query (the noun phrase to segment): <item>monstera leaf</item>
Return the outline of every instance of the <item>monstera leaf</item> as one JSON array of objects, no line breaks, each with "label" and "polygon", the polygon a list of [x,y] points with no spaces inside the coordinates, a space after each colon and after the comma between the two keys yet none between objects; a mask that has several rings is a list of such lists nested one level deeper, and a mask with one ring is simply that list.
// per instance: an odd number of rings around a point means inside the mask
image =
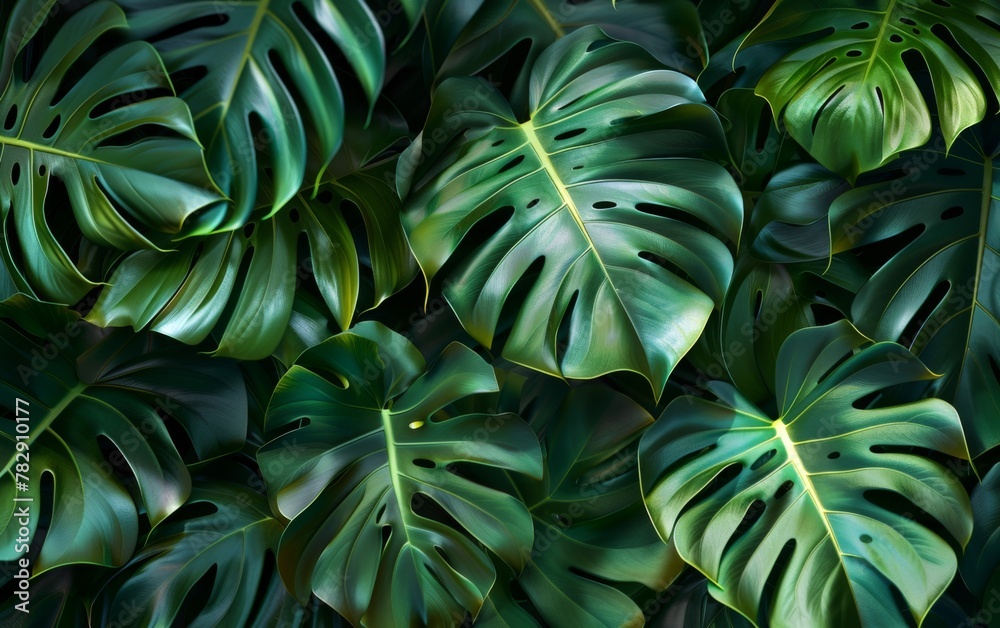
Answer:
[{"label": "monstera leaf", "polygon": [[294,428],[262,448],[258,457],[276,511],[291,520],[281,540],[277,561],[285,583],[303,601],[311,591],[353,623],[373,626],[406,625],[416,620],[428,625],[450,625],[478,612],[495,579],[495,570],[481,543],[515,569],[522,569],[532,538],[531,517],[518,499],[463,477],[455,467],[465,463],[500,468],[537,477],[542,473],[539,444],[530,428],[514,414],[459,414],[450,407],[471,395],[498,391],[494,370],[467,347],[453,343],[430,367],[407,340],[377,323],[363,323],[303,353],[279,383],[268,408],[266,426],[268,430]]},{"label": "monstera leaf", "polygon": [[[224,360],[215,360],[155,337],[94,328],[80,321],[76,313],[32,302],[22,295],[0,304],[0,338],[7,358],[0,369],[1,403],[7,419],[0,423],[6,451],[0,478],[0,493],[10,508],[3,517],[1,560],[16,559],[14,539],[19,535],[13,497],[31,497],[36,509],[53,508],[41,550],[34,564],[35,573],[63,564],[80,562],[116,566],[128,560],[136,544],[140,513],[155,525],[183,504],[190,489],[190,475],[161,415],[168,416],[186,432],[200,460],[240,448],[246,432],[246,393],[236,365]],[[32,537],[38,532],[39,517],[32,517],[28,526]],[[32,337],[27,331],[43,326],[45,338]],[[50,481],[53,486],[49,497],[42,486]],[[17,466],[27,460],[30,473]],[[18,442],[28,442],[27,451],[14,444]]]},{"label": "monstera leaf", "polygon": [[775,371],[781,346],[792,333],[817,323],[817,309],[845,318],[850,312],[853,299],[867,277],[863,270],[846,259],[837,259],[831,267],[822,262],[807,262],[795,264],[774,264],[753,261],[747,255],[737,265],[734,280],[721,315],[721,344],[716,354],[739,389],[750,401],[761,402],[773,397],[776,391]]},{"label": "monstera leaf", "polygon": [[651,618],[646,624],[647,628],[749,628],[753,625],[742,616],[715,600],[709,593],[710,582],[701,575],[700,579],[687,583],[682,587],[678,587],[675,594],[656,616]]},{"label": "monstera leaf", "polygon": [[[452,272],[444,273],[444,294],[469,334],[490,348],[503,306],[530,267],[542,267],[520,309],[502,355],[510,360],[553,375],[585,379],[624,369],[644,375],[658,397],[672,368],[696,341],[714,307],[721,302],[732,273],[732,256],[721,238],[737,241],[743,216],[739,190],[723,166],[701,158],[726,149],[719,121],[690,78],[665,69],[637,45],[610,40],[594,26],[565,37],[546,51],[532,71],[531,118],[520,124],[503,98],[483,82],[465,79],[449,80],[438,90],[424,134],[400,158],[398,186],[405,201],[404,225],[411,246],[428,282],[437,277],[447,262]],[[565,351],[556,346],[563,330],[567,335]]]},{"label": "monstera leaf", "polygon": [[853,318],[861,331],[876,339],[903,343],[934,371],[945,374],[931,388],[933,394],[952,402],[963,419],[972,455],[976,456],[1000,444],[1000,422],[983,418],[996,415],[1000,402],[1000,311],[996,287],[1000,278],[1000,231],[997,159],[1000,155],[1000,139],[995,130],[962,136],[946,158],[942,139],[934,146],[910,153],[873,175],[882,180],[840,195],[829,208],[829,222],[821,220],[818,233],[798,239],[800,249],[809,250],[813,256],[880,250],[872,264],[874,273],[853,304]]},{"label": "monstera leaf", "polygon": [[729,89],[721,95],[716,105],[720,115],[723,119],[734,167],[740,174],[740,186],[746,200],[756,200],[776,173],[800,157],[801,149],[789,138],[786,130],[774,122],[767,102],[754,94],[753,90],[745,88]]},{"label": "monstera leaf", "polygon": [[971,539],[962,557],[960,566],[963,579],[985,608],[987,603],[994,604],[993,600],[987,597],[995,598],[1000,590],[1000,534],[1000,467],[994,466],[983,478],[981,483],[973,492],[971,501],[974,518],[974,527]]},{"label": "monstera leaf", "polygon": [[[316,154],[316,167],[322,167],[334,155],[342,140],[345,110],[344,96],[324,40],[329,39],[355,72],[369,101],[373,103],[380,89],[385,71],[385,45],[376,19],[363,0],[255,0],[239,2],[208,2],[204,0],[183,0],[166,4],[157,0],[123,0],[119,3],[130,13],[129,23],[135,38],[154,40],[171,74],[184,76],[192,84],[180,93],[194,112],[199,137],[205,146],[213,177],[236,204],[225,220],[212,225],[224,230],[242,227],[258,204],[258,174],[267,164],[274,172],[265,214],[273,215],[297,194],[304,183],[310,149]],[[264,160],[257,153],[266,151]]]},{"label": "monstera leaf", "polygon": [[531,559],[520,575],[495,585],[476,625],[539,625],[517,617],[530,617],[512,597],[510,583],[514,578],[534,609],[549,625],[596,626],[642,626],[644,611],[614,584],[639,583],[657,592],[666,589],[684,566],[672,547],[661,542],[647,516],[639,488],[634,445],[643,430],[653,422],[652,417],[631,399],[595,384],[575,389],[551,382],[538,387],[522,401],[532,411],[524,416],[538,433],[544,434],[545,473],[540,481],[508,474],[502,475],[509,493],[521,496],[531,513],[535,528]]},{"label": "monstera leaf", "polygon": [[[740,250],[732,283],[720,315],[720,344],[714,351],[715,363],[724,365],[736,387],[751,401],[763,402],[775,395],[776,383],[774,377],[780,348],[789,335],[800,329],[815,325],[818,318],[849,316],[854,297],[871,275],[854,258],[818,259],[801,251],[826,239],[827,229],[824,221],[832,201],[849,186],[843,181],[818,164],[794,164],[766,177],[766,187],[753,204],[746,240],[752,244]],[[719,379],[720,368],[707,372],[708,379]],[[758,164],[757,157],[751,157],[743,166]],[[710,344],[715,338],[707,333],[705,339]],[[745,90],[730,90],[729,94]]]},{"label": "monstera leaf", "polygon": [[17,56],[33,38],[46,21],[50,13],[59,0],[26,0],[18,2],[5,3],[0,9],[0,19],[4,24],[3,54],[0,60],[0,76],[8,77]]},{"label": "monstera leaf", "polygon": [[992,0],[877,0],[861,3],[851,0],[835,0],[818,6],[806,0],[779,0],[743,43],[742,48],[802,37],[805,43],[770,67],[755,90],[769,101],[776,115],[781,115],[792,136],[822,164],[851,180],[885,163],[904,150],[920,147],[931,138],[932,120],[929,107],[909,68],[905,53],[913,51],[929,69],[941,130],[949,148],[963,130],[984,119],[987,101],[976,74],[982,71],[994,92],[1000,89],[1000,8]]},{"label": "monstera leaf", "polygon": [[[215,626],[238,627],[253,625],[271,625],[287,595],[273,564],[266,561],[267,553],[275,554],[283,525],[272,517],[267,499],[244,484],[223,479],[234,473],[214,473],[215,479],[195,487],[186,505],[151,532],[143,549],[109,581],[95,605],[91,616],[103,626],[124,616],[142,626],[170,626],[176,620],[187,626]],[[210,590],[199,589],[200,580],[214,569],[214,579]],[[199,607],[189,601],[196,596],[207,599],[195,617],[185,610]],[[259,603],[254,601],[260,590],[263,594]]]},{"label": "monstera leaf", "polygon": [[[89,628],[88,612],[91,601],[107,574],[108,569],[89,565],[71,565],[47,571],[30,579],[27,604],[18,595],[10,594],[0,605],[0,623],[11,628],[25,626],[47,626],[63,628]],[[23,611],[28,607],[28,615]],[[18,567],[14,563],[14,572]]]},{"label": "monstera leaf", "polygon": [[[732,386],[717,381],[708,386],[716,401],[686,396],[673,401],[642,439],[639,452],[640,475],[647,506],[662,537],[672,539],[682,557],[710,578],[712,595],[754,621],[779,626],[834,625],[908,625],[903,616],[885,602],[898,590],[918,625],[956,574],[955,550],[935,530],[945,531],[964,547],[971,533],[971,505],[961,484],[940,461],[926,454],[969,459],[957,412],[943,400],[927,399],[900,405],[879,404],[879,394],[900,384],[936,377],[902,347],[893,343],[872,344],[846,321],[796,332],[783,345],[776,368],[778,419],[772,419],[741,396]],[[935,521],[934,531],[913,513],[922,511]],[[769,593],[764,588],[773,574],[776,584]]]},{"label": "monstera leaf", "polygon": [[[0,203],[5,234],[17,236],[4,239],[3,263],[18,290],[60,302],[74,303],[95,285],[80,272],[54,232],[53,205],[67,202],[83,235],[96,243],[125,250],[156,249],[156,232],[178,233],[192,214],[221,199],[207,173],[190,114],[183,101],[172,97],[136,98],[136,91],[171,88],[156,51],[145,42],[122,45],[80,68],[98,37],[126,26],[124,13],[111,2],[97,2],[72,15],[33,67],[21,48],[5,46],[0,83],[5,86],[0,97]],[[24,22],[18,20],[7,27],[24,38]],[[20,12],[27,12],[34,3],[26,2]],[[40,4],[34,19],[45,15]],[[149,233],[141,233],[138,226],[148,227]],[[53,192],[63,187],[65,195]]]},{"label": "monstera leaf", "polygon": [[[201,241],[187,240],[172,252],[142,251],[122,260],[87,319],[101,326],[147,327],[190,344],[202,342],[217,325],[221,333],[218,355],[260,360],[274,351],[288,326],[300,281],[314,278],[321,297],[342,330],[348,328],[358,307],[362,260],[373,269],[375,306],[412,280],[417,270],[399,222],[400,201],[392,186],[396,160],[383,154],[406,135],[405,123],[394,109],[380,107],[368,128],[363,128],[364,118],[355,118],[342,150],[326,170],[317,195],[305,188],[285,204],[285,210],[271,217],[253,221],[242,230],[209,236]],[[356,207],[368,236],[358,246],[357,236],[348,220]],[[299,237],[305,234],[311,254],[297,255]],[[243,278],[238,272],[249,257]],[[265,199],[262,211],[271,202]]]},{"label": "monstera leaf", "polygon": [[[620,0],[616,3],[604,0],[585,0],[574,2],[559,0],[469,0],[459,3],[442,0],[429,0],[427,8],[429,56],[439,82],[448,78],[475,75],[500,60],[517,53],[524,42],[528,42],[523,61],[518,57],[516,62],[529,70],[545,48],[568,34],[589,25],[597,25],[614,38],[641,44],[667,66],[695,77],[706,61],[701,25],[694,5],[686,0]],[[513,88],[513,101],[521,102],[528,93],[529,71],[519,72]]]}]

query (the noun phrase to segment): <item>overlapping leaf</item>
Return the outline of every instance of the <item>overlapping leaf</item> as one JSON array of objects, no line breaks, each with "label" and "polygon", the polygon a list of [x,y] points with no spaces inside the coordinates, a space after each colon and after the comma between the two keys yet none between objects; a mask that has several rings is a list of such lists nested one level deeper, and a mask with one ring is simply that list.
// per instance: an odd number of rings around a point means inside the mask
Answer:
[{"label": "overlapping leaf", "polygon": [[[127,561],[136,545],[140,514],[157,524],[184,502],[190,489],[190,476],[160,413],[171,418],[186,432],[198,457],[204,459],[240,448],[246,433],[246,393],[234,363],[201,356],[187,348],[123,330],[103,331],[81,322],[75,313],[37,304],[20,295],[0,305],[0,337],[6,358],[0,368],[1,405],[6,418],[0,424],[5,445],[0,490],[4,505],[1,558],[8,560],[16,557],[17,520],[12,518],[16,496],[32,497],[37,512],[48,507],[43,485],[52,477],[51,517],[33,573],[64,564],[81,562],[117,566]],[[27,434],[30,448],[27,491],[15,486],[16,465],[27,458],[15,447],[18,435]],[[40,519],[32,516],[28,527],[34,539]],[[21,328],[38,333],[42,338],[26,334]],[[28,420],[18,423],[26,407]],[[127,485],[118,475],[129,476]],[[129,490],[137,487],[135,500]],[[27,432],[17,426],[27,424]]]},{"label": "overlapping leaf", "polygon": [[[526,416],[537,433],[544,435],[545,471],[541,481],[504,474],[507,490],[523,499],[531,513],[536,534],[529,563],[519,575],[510,574],[493,588],[477,626],[519,626],[538,625],[521,605],[539,614],[546,624],[587,627],[642,626],[644,612],[622,589],[634,582],[656,592],[664,591],[684,566],[672,547],[662,543],[651,525],[642,502],[635,459],[635,442],[653,417],[627,397],[594,384],[572,390],[551,382],[535,387],[522,401],[531,411]],[[519,604],[510,593],[513,579],[527,598],[527,604]]]},{"label": "overlapping leaf", "polygon": [[910,347],[933,371],[945,374],[933,387],[934,394],[953,402],[963,420],[974,457],[1000,444],[1000,422],[986,418],[1000,414],[1000,305],[997,287],[1000,280],[1000,173],[996,165],[1000,150],[996,137],[971,134],[960,138],[948,159],[938,145],[912,154],[899,161],[903,171],[891,179],[842,195],[830,209],[830,236],[834,253],[871,245],[878,248],[905,245],[881,267],[859,293],[852,312],[860,328],[874,338],[896,340]]},{"label": "overlapping leaf", "polygon": [[[130,326],[136,329],[149,328],[193,345],[202,341],[214,330],[220,336],[218,354],[245,359],[262,359],[274,351],[289,323],[297,290],[305,280],[314,281],[323,301],[343,330],[349,327],[359,305],[362,262],[373,269],[375,306],[412,280],[417,271],[399,221],[400,201],[392,186],[395,156],[383,154],[407,135],[405,125],[395,110],[380,107],[368,128],[363,128],[364,117],[355,118],[341,151],[325,172],[319,190],[303,189],[277,215],[251,222],[243,230],[212,235],[201,241],[187,240],[173,252],[143,251],[124,258],[110,279],[111,286],[104,290],[88,319],[102,326]],[[360,212],[367,235],[361,239],[347,220],[355,207]],[[301,235],[307,237],[308,252],[298,250]],[[260,209],[265,212],[271,199],[265,198]]]},{"label": "overlapping leaf", "polygon": [[[283,525],[273,518],[266,498],[247,487],[245,483],[228,481],[227,475],[235,475],[237,467],[230,473],[217,473],[215,481],[205,482],[194,488],[185,508],[203,507],[204,512],[186,517],[183,509],[154,529],[142,549],[105,585],[91,615],[103,625],[125,618],[142,626],[167,626],[178,620],[186,626],[238,628],[253,625],[274,625],[287,594],[272,563],[267,563],[267,553],[275,554]],[[184,611],[196,605],[187,601],[197,595],[208,600],[195,614]],[[214,573],[211,593],[199,589],[199,585],[210,572]]]},{"label": "overlapping leaf", "polygon": [[[521,103],[527,95],[530,68],[546,48],[568,34],[590,25],[599,26],[612,37],[641,44],[667,66],[694,76],[700,71],[706,59],[701,25],[693,3],[683,0],[621,0],[616,3],[604,0],[586,0],[575,2],[560,0],[467,0],[459,2],[428,0],[427,12],[429,57],[437,80],[475,75],[506,59],[522,65],[512,87],[512,102]],[[523,61],[519,56],[526,42]]]},{"label": "overlapping leaf", "polygon": [[974,489],[971,500],[974,523],[973,533],[960,564],[962,578],[972,592],[982,604],[992,603],[991,599],[1000,589],[1000,534],[1000,489],[1000,467],[995,467],[984,476],[980,485]]}]

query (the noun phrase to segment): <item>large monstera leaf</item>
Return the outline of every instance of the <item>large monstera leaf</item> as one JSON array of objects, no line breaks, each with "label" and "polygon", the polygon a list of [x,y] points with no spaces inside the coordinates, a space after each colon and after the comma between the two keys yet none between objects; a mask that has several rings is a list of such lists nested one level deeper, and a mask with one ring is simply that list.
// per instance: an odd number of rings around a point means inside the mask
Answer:
[{"label": "large monstera leaf", "polygon": [[[411,281],[418,271],[399,222],[400,201],[393,187],[396,158],[382,154],[406,136],[406,126],[398,112],[388,107],[378,109],[366,129],[364,116],[355,117],[341,150],[326,170],[318,190],[302,189],[274,216],[253,221],[242,230],[212,235],[200,241],[189,239],[170,252],[142,251],[122,260],[88,318],[99,325],[146,327],[190,344],[200,343],[214,330],[220,335],[218,355],[247,359],[263,359],[274,351],[289,324],[298,285],[313,278],[321,297],[342,330],[348,328],[358,308],[377,305]],[[373,303],[360,303],[362,263],[373,269]],[[358,238],[347,218],[354,207],[360,212],[367,237]],[[298,251],[300,236],[306,236],[309,251]],[[259,209],[265,212],[271,201],[265,194]],[[246,277],[238,275],[242,264],[246,264]]]},{"label": "large monstera leaf", "polygon": [[[619,0],[616,4],[603,0],[586,0],[575,2],[560,0],[469,0],[459,3],[446,0],[429,0],[427,8],[428,52],[437,80],[474,75],[485,70],[501,59],[517,55],[523,43],[527,42],[523,62],[519,57],[514,61],[528,70],[547,47],[568,34],[588,25],[597,25],[614,38],[641,44],[668,67],[696,76],[705,63],[705,46],[697,11],[692,3],[686,0]],[[512,87],[513,100],[519,102],[527,95],[529,71],[521,71]]]},{"label": "large monstera leaf", "polygon": [[[283,207],[303,186],[308,165],[322,167],[334,155],[342,140],[345,110],[344,94],[323,40],[329,38],[354,71],[369,100],[373,104],[382,84],[385,68],[385,45],[377,20],[363,0],[253,0],[226,2],[183,0],[166,4],[157,0],[122,0],[121,4],[130,12],[129,23],[135,38],[154,40],[170,73],[197,79],[179,94],[189,103],[215,179],[235,204],[233,212],[213,226],[223,229],[241,228],[258,204],[258,173],[266,165],[274,171],[266,212],[269,216]],[[308,164],[310,151],[315,153],[315,164]]]},{"label": "large monstera leaf", "polygon": [[[257,477],[243,467],[234,464],[230,471],[222,470],[195,486],[185,506],[152,531],[142,549],[105,586],[91,614],[104,626],[120,617],[130,617],[140,626],[167,626],[179,622],[186,626],[214,626],[233,627],[275,625],[287,595],[273,563],[266,560],[268,553],[275,555],[283,525],[272,516],[267,499],[241,482],[247,477]],[[210,591],[199,589],[199,582],[214,569],[216,574]],[[206,599],[203,607],[190,601],[195,598]],[[194,617],[185,610],[193,607],[199,610]],[[238,477],[241,469],[246,475]]]},{"label": "large monstera leaf", "polygon": [[[545,620],[545,624],[594,627],[642,626],[643,610],[622,590],[636,582],[655,592],[665,590],[684,566],[674,549],[660,540],[643,507],[635,459],[635,443],[654,419],[630,398],[593,383],[573,390],[550,380],[524,395],[525,417],[537,433],[544,436],[545,472],[541,480],[503,473],[504,486],[527,503],[536,530],[530,561],[516,579],[534,611]],[[509,579],[494,586],[477,626],[526,626],[539,624],[518,617],[530,617],[512,597]]]},{"label": "large monstera leaf", "polygon": [[1000,161],[1000,138],[995,129],[963,135],[947,157],[940,137],[936,145],[907,154],[875,174],[883,180],[842,194],[829,208],[829,232],[823,220],[819,237],[800,238],[800,249],[810,249],[805,243],[819,241],[810,254],[844,253],[851,255],[876,248],[884,251],[872,277],[859,292],[853,306],[853,319],[863,332],[876,339],[903,343],[942,378],[932,383],[932,394],[952,402],[963,420],[972,455],[976,456],[1000,444],[1000,421],[989,420],[1000,412],[1000,308],[996,287],[1000,281]]},{"label": "large monstera leaf", "polygon": [[[0,370],[0,390],[3,394],[2,438],[6,442],[0,487],[5,504],[14,504],[12,497],[31,497],[39,510],[51,500],[52,516],[34,566],[37,573],[69,562],[121,566],[134,551],[142,513],[155,525],[184,503],[191,486],[189,473],[161,415],[170,417],[187,434],[199,459],[210,458],[240,448],[246,433],[246,393],[238,371],[233,363],[201,356],[190,349],[150,336],[98,329],[82,322],[75,313],[35,303],[20,295],[0,305],[0,337],[6,358]],[[16,450],[17,436],[25,433],[15,418],[28,413],[28,491],[18,490],[17,464],[27,459]],[[3,560],[12,560],[18,528],[13,506],[2,516]],[[28,528],[35,537],[39,519],[32,517]],[[51,499],[42,487],[51,481]]]},{"label": "large monstera leaf", "polygon": [[[852,181],[862,172],[873,170],[903,151],[924,145],[932,136],[931,110],[903,55],[913,50],[929,69],[940,127],[949,147],[963,130],[983,119],[988,102],[975,72],[981,71],[994,91],[1000,90],[1000,7],[991,0],[878,0],[862,3],[851,0],[827,1],[819,7],[807,0],[780,0],[742,44],[742,48],[808,36],[807,43],[784,56],[765,73],[756,90],[783,119],[793,137],[821,163]],[[963,56],[976,66],[970,68]]]},{"label": "large monstera leaf", "polygon": [[464,464],[484,465],[537,477],[542,473],[539,443],[529,426],[514,414],[461,414],[451,406],[473,395],[498,391],[494,370],[470,349],[452,343],[430,367],[408,340],[377,323],[363,323],[303,353],[279,383],[267,410],[267,430],[295,428],[260,449],[259,461],[278,513],[291,520],[280,542],[278,562],[285,584],[302,600],[312,592],[357,626],[407,625],[417,620],[428,626],[460,623],[467,613],[477,614],[495,580],[495,569],[481,544],[517,570],[523,568],[532,539],[531,517],[519,499],[465,478],[456,468]]},{"label": "large monstera leaf", "polygon": [[[718,400],[684,397],[674,400],[642,438],[639,454],[641,482],[649,512],[662,537],[672,539],[682,557],[709,577],[711,595],[753,620],[776,626],[837,625],[906,626],[908,619],[886,603],[897,589],[918,625],[955,575],[957,560],[951,545],[912,513],[922,511],[963,547],[971,535],[970,503],[961,483],[938,458],[969,459],[957,412],[943,400],[929,399],[898,405],[880,404],[879,393],[908,382],[936,377],[904,348],[894,343],[872,343],[845,321],[795,332],[783,345],[776,370],[778,418],[773,420],[727,384],[715,381],[708,387]],[[773,590],[765,590],[771,575],[776,583]]]},{"label": "large monstera leaf", "polygon": [[[67,202],[83,234],[94,243],[125,250],[154,249],[165,240],[155,233],[179,233],[190,215],[221,198],[208,176],[190,114],[183,101],[173,97],[136,98],[136,92],[171,88],[157,52],[147,43],[123,44],[98,58],[91,48],[98,37],[126,26],[124,13],[111,2],[97,2],[73,15],[55,35],[31,73],[25,73],[25,44],[5,47],[2,65],[0,104],[0,203],[5,233],[16,234],[17,243],[4,240],[3,263],[18,290],[52,300],[72,303],[96,285],[81,273],[54,233],[62,226],[50,223],[54,204]],[[8,24],[8,38],[21,35],[29,8],[37,4],[31,23],[41,22],[47,5],[26,1],[17,21]],[[65,187],[65,196],[52,197],[55,186]]]},{"label": "large monstera leaf", "polygon": [[[400,159],[398,186],[405,201],[404,226],[411,246],[428,282],[437,277],[447,262],[452,269],[444,276],[444,294],[468,332],[485,346],[491,347],[502,309],[529,268],[542,266],[526,298],[517,298],[518,314],[502,355],[509,360],[561,377],[588,379],[625,369],[645,376],[658,397],[672,368],[696,341],[714,307],[721,302],[732,273],[732,256],[723,240],[738,241],[742,220],[742,206],[738,187],[723,167],[703,158],[726,150],[719,121],[691,79],[663,67],[639,46],[608,39],[598,28],[589,26],[559,41],[544,53],[532,71],[531,118],[520,124],[503,98],[481,80],[453,79],[440,86],[424,132]],[[466,243],[477,222],[486,219],[493,229]],[[568,332],[565,351],[557,347],[562,330]],[[456,255],[461,244],[474,247],[470,254]]]}]

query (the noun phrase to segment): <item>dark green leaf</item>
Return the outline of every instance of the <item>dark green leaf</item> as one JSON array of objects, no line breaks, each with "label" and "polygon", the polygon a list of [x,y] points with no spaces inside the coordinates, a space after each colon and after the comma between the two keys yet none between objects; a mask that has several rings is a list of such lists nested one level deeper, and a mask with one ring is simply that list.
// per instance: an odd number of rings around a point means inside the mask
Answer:
[{"label": "dark green leaf", "polygon": [[[406,203],[404,225],[415,256],[429,282],[448,264],[443,292],[469,334],[490,348],[504,303],[530,266],[543,266],[522,304],[502,355],[508,360],[561,377],[586,379],[625,369],[645,376],[657,398],[676,363],[696,341],[714,307],[721,303],[732,273],[732,257],[723,240],[738,241],[743,216],[738,188],[724,168],[702,157],[725,151],[719,120],[690,79],[664,68],[638,46],[609,39],[593,26],[561,40],[542,55],[533,71],[530,119],[520,124],[501,95],[481,81],[454,79],[439,89],[425,131],[401,158],[398,182]],[[481,235],[472,253],[452,259],[477,222],[507,219]],[[558,347],[561,328],[569,331],[565,351]]]},{"label": "dark green leaf", "polygon": [[467,612],[477,614],[495,580],[494,567],[480,543],[520,571],[533,535],[530,516],[520,500],[463,477],[454,466],[463,462],[540,476],[541,454],[534,433],[514,414],[458,414],[449,408],[469,395],[498,391],[494,370],[467,347],[453,343],[430,367],[408,341],[377,323],[363,323],[303,353],[279,384],[268,409],[266,428],[270,430],[294,428],[262,448],[258,456],[271,497],[281,515],[291,520],[282,539],[277,560],[285,583],[300,600],[313,593],[357,625],[406,625],[415,621],[430,625],[459,624]]},{"label": "dark green leaf", "polygon": [[[246,393],[235,365],[225,360],[214,360],[154,336],[134,335],[122,330],[100,330],[79,321],[76,315],[18,296],[0,304],[0,341],[6,358],[0,367],[0,405],[8,418],[0,422],[5,448],[0,494],[7,509],[0,538],[0,560],[16,559],[17,520],[11,517],[17,496],[33,498],[37,515],[50,506],[52,511],[43,546],[34,563],[34,574],[59,565],[82,562],[120,566],[134,551],[142,513],[155,525],[184,503],[191,486],[188,471],[160,413],[171,418],[184,430],[200,460],[241,448],[246,431]],[[16,456],[17,435],[28,435],[30,471],[27,492],[15,489]],[[60,321],[47,327],[45,339],[29,335],[13,323],[28,319]],[[51,475],[54,484],[50,499],[43,490],[43,477]],[[38,515],[28,523],[32,538],[40,532]],[[17,407],[27,408],[28,420],[16,422]],[[106,459],[104,444],[111,447]]]},{"label": "dark green leaf", "polygon": [[[208,175],[188,108],[181,99],[170,97],[139,99],[134,92],[170,88],[170,83],[154,47],[139,41],[112,49],[85,68],[77,68],[99,37],[126,26],[124,12],[111,2],[97,2],[72,16],[49,45],[29,77],[24,80],[24,53],[10,59],[19,48],[6,47],[0,84],[5,86],[0,99],[0,117],[6,121],[0,132],[0,204],[4,224],[13,227],[20,255],[12,254],[10,242],[5,241],[3,260],[19,291],[70,304],[96,285],[82,274],[53,232],[47,213],[53,209],[49,195],[56,179],[65,187],[72,213],[83,234],[95,243],[124,250],[157,250],[155,232],[179,233],[192,213],[222,199]],[[137,221],[151,231],[144,234],[133,223]],[[139,140],[130,138],[136,131],[145,133]],[[60,206],[62,221],[70,217]]]}]

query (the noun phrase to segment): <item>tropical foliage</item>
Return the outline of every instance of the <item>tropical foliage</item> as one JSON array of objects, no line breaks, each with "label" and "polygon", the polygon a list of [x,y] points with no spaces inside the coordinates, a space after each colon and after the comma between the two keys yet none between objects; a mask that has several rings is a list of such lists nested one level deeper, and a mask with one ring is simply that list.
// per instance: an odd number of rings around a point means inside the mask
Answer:
[{"label": "tropical foliage", "polygon": [[1000,626],[1000,214],[1000,7],[994,0],[441,0],[14,0],[0,4],[0,347],[0,564],[4,626],[569,626],[964,626]]}]

